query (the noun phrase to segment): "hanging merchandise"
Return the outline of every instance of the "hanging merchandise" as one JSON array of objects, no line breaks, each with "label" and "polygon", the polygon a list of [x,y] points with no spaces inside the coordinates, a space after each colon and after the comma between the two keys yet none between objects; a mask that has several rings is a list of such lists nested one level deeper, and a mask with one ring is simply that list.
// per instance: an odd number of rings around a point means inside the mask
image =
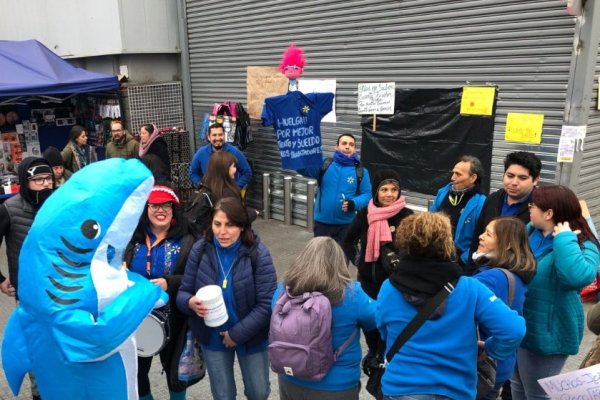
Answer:
[{"label": "hanging merchandise", "polygon": [[[241,103],[226,101],[221,103],[214,103],[212,114],[208,116],[209,122],[209,126],[215,123],[223,125],[225,136],[225,141],[234,145],[243,151],[252,140],[249,115],[244,108]],[[206,138],[206,131],[200,130],[199,136]]]},{"label": "hanging merchandise", "polygon": [[121,117],[121,110],[118,99],[100,99],[97,104],[96,112],[101,118],[120,119]]}]

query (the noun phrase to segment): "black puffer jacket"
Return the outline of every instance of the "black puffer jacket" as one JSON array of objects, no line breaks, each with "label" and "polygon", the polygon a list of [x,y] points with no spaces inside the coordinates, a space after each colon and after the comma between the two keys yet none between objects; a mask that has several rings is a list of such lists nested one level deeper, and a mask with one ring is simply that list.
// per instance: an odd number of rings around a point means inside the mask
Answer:
[{"label": "black puffer jacket", "polygon": [[[356,255],[356,245],[360,240],[360,256],[358,264],[358,279],[361,283],[363,289],[371,298],[376,299],[379,290],[384,281],[390,276],[390,272],[385,270],[379,258],[376,262],[365,262],[365,255],[368,229],[367,212],[366,208],[358,212],[353,222],[348,229],[346,239],[344,243],[344,251],[348,260],[354,260]],[[393,236],[396,228],[402,220],[414,212],[410,209],[405,207],[396,215],[388,219],[388,223]],[[384,247],[396,250],[391,243]]]},{"label": "black puffer jacket", "polygon": [[[360,243],[360,256],[357,263],[358,271],[358,279],[361,283],[362,288],[371,298],[376,299],[382,284],[389,277],[390,273],[384,266],[380,257],[376,262],[365,262],[365,256],[368,230],[369,226],[368,221],[368,206],[359,211],[348,229],[345,241],[343,247],[346,257],[350,260],[356,260],[356,254],[357,244]],[[384,169],[376,172],[372,178],[372,197],[374,205],[379,206],[378,199],[378,191],[381,186],[394,180],[400,184],[400,176],[393,170]],[[401,221],[414,212],[405,206],[400,212],[387,220],[392,234],[392,240],[394,240],[395,231]],[[396,250],[392,243],[381,247],[380,254],[384,254],[384,250]]]},{"label": "black puffer jacket", "polygon": [[32,205],[31,192],[28,187],[28,182],[26,172],[33,162],[41,163],[45,163],[51,168],[47,161],[38,157],[27,157],[19,164],[18,173],[20,188],[20,193],[6,200],[0,207],[0,242],[5,237],[10,282],[15,289],[18,289],[18,264],[19,254],[23,243],[32,225],[36,212]]}]

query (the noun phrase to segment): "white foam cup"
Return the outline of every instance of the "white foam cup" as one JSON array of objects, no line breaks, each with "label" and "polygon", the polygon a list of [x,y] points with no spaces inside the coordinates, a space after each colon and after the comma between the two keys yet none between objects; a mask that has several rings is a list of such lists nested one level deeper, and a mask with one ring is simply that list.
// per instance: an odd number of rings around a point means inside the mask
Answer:
[{"label": "white foam cup", "polygon": [[228,319],[228,313],[224,301],[221,287],[217,285],[208,285],[199,289],[196,294],[196,297],[208,308],[208,312],[204,319],[205,324],[210,327],[217,327],[223,325]]}]

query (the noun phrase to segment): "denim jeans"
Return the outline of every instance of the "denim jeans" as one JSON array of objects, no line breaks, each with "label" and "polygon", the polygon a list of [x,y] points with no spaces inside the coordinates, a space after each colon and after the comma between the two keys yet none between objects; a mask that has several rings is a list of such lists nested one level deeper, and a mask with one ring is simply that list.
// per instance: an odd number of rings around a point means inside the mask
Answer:
[{"label": "denim jeans", "polygon": [[523,348],[519,348],[517,354],[517,363],[511,381],[511,390],[513,400],[550,399],[549,397],[538,383],[537,380],[559,374],[567,359],[568,355],[542,355]]},{"label": "denim jeans", "polygon": [[[233,369],[236,352],[213,351],[202,346],[203,354],[209,378],[212,396],[213,400],[235,400],[237,395]],[[270,393],[269,370],[269,364],[266,350],[260,352],[238,356],[238,360],[242,374],[244,385],[244,393],[248,400],[267,400]]]},{"label": "denim jeans", "polygon": [[412,395],[390,396],[385,396],[384,395],[383,400],[451,400],[447,397],[438,395],[416,394],[417,395]]}]

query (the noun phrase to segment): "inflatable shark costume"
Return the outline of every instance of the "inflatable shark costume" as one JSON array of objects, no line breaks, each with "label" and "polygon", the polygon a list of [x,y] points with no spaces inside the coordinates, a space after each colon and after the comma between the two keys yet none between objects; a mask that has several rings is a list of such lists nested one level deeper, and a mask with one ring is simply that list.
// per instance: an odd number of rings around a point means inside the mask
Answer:
[{"label": "inflatable shark costume", "polygon": [[141,215],[153,184],[151,172],[138,160],[112,159],[91,164],[75,174],[47,200],[38,213],[21,250],[19,261],[19,303],[8,321],[2,345],[2,362],[7,379],[14,394],[18,393],[26,373],[33,372],[43,400],[86,399],[137,399],[137,358],[134,332],[153,307],[164,305],[168,297],[160,288],[137,274],[127,272],[121,265],[122,256]]}]

